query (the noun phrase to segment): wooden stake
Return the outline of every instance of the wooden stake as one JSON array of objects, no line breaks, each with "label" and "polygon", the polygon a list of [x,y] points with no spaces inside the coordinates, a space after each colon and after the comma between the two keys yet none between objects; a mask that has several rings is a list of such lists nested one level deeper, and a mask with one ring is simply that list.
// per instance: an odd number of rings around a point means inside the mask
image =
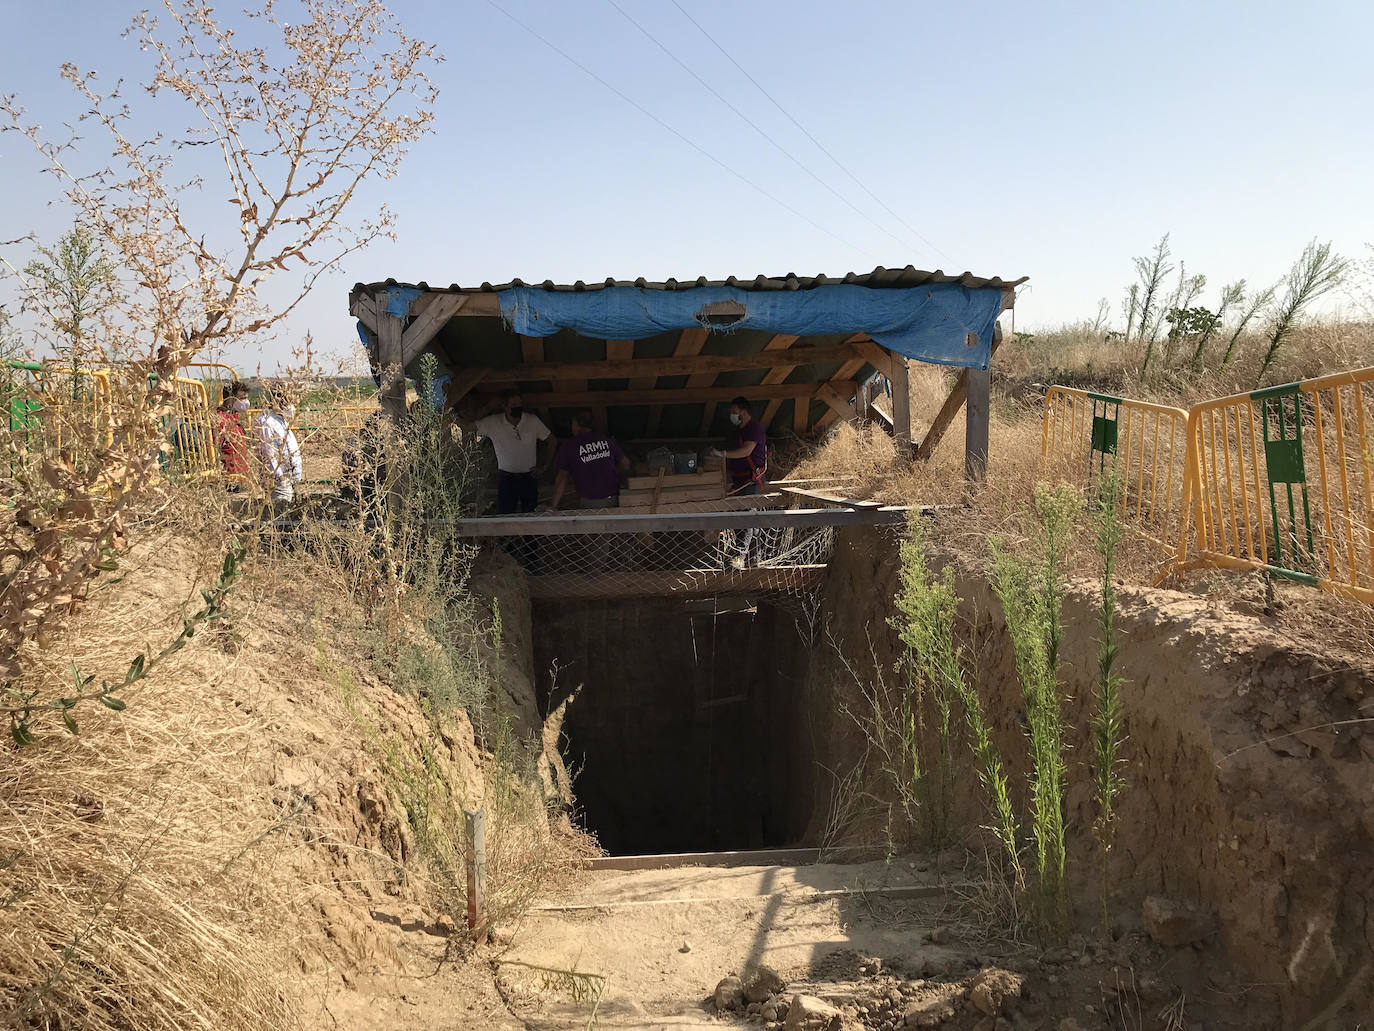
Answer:
[{"label": "wooden stake", "polygon": [[485,920],[486,870],[485,809],[464,812],[465,830],[468,844],[466,860],[467,886],[467,924],[478,944],[484,943],[487,936]]}]

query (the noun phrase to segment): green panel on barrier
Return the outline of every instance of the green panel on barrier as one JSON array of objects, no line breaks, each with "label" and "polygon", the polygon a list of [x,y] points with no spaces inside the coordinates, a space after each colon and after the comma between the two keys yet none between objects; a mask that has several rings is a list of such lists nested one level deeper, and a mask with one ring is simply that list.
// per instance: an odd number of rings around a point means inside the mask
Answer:
[{"label": "green panel on barrier", "polygon": [[1120,406],[1124,403],[1124,399],[1116,396],[1088,392],[1087,396],[1091,399],[1093,407],[1089,462],[1091,468],[1093,452],[1101,456],[1098,460],[1099,471],[1103,469],[1107,455],[1116,456],[1118,443]]},{"label": "green panel on barrier", "polygon": [[[1271,571],[1297,579],[1310,574],[1303,571],[1304,566],[1310,568],[1315,564],[1315,551],[1306,479],[1302,435],[1302,396],[1297,382],[1252,392],[1251,402],[1260,405],[1272,531]],[[1279,494],[1276,487],[1284,487],[1288,516],[1288,556],[1284,554],[1285,535],[1281,532],[1279,516]],[[1293,486],[1299,485],[1302,511],[1301,535]],[[1303,555],[1302,539],[1305,535],[1306,551]]]}]

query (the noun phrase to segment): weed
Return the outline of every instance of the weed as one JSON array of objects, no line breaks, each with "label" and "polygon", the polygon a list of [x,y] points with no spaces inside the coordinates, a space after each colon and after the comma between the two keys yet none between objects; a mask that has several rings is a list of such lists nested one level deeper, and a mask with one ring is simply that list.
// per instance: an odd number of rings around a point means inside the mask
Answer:
[{"label": "weed", "polygon": [[1031,762],[1032,818],[1038,886],[1038,916],[1043,930],[1057,937],[1066,933],[1068,914],[1065,831],[1066,746],[1058,686],[1058,653],[1062,632],[1062,574],[1068,539],[1080,501],[1076,490],[1065,484],[1053,489],[1041,485],[1035,493],[1040,530],[1037,560],[1031,561],[1012,555],[999,541],[993,540],[992,571],[994,589],[1001,600],[1025,701]]},{"label": "weed", "polygon": [[1101,482],[1096,514],[1096,546],[1102,561],[1102,572],[1099,615],[1098,682],[1093,728],[1094,749],[1093,770],[1098,808],[1094,829],[1101,851],[1101,900],[1104,931],[1109,925],[1108,904],[1111,853],[1115,834],[1116,800],[1126,784],[1117,770],[1124,761],[1120,754],[1123,738],[1120,688],[1123,681],[1114,668],[1117,657],[1115,568],[1116,553],[1123,536],[1123,525],[1120,518],[1121,480],[1113,473]]},{"label": "weed", "polygon": [[1268,334],[1268,347],[1262,360],[1255,385],[1260,386],[1275,358],[1310,304],[1340,284],[1349,270],[1349,261],[1332,252],[1331,242],[1320,244],[1314,239],[1308,244],[1283,281],[1284,291]]}]

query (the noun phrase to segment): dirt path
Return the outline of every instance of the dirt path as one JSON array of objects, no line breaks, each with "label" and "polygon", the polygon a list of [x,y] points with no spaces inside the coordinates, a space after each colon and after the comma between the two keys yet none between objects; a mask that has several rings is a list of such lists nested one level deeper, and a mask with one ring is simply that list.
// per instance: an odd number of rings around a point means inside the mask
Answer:
[{"label": "dirt path", "polygon": [[945,896],[934,873],[906,862],[883,864],[693,868],[628,872],[590,871],[571,902],[538,909],[529,915],[502,957],[497,983],[510,1008],[529,1028],[541,1031],[586,1027],[589,1007],[575,1003],[533,967],[578,971],[607,978],[597,1017],[599,1027],[670,1028],[720,1025],[713,1008],[704,1005],[722,976],[762,963],[772,965],[789,983],[809,978],[863,954],[935,961],[947,958],[940,946],[922,945]]}]

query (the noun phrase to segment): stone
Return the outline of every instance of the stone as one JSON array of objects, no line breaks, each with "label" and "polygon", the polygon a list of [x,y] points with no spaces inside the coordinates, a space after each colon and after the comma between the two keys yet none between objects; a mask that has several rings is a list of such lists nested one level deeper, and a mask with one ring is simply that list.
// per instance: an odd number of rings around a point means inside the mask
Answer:
[{"label": "stone", "polygon": [[785,983],[776,970],[766,965],[761,965],[756,969],[746,972],[742,987],[746,1001],[762,1003],[785,988]]},{"label": "stone", "polygon": [[941,926],[934,929],[929,932],[926,939],[933,944],[946,944],[951,940],[952,934],[949,928]]},{"label": "stone", "polygon": [[803,994],[797,994],[792,996],[788,1004],[784,1027],[786,1031],[819,1031],[829,1026],[832,1021],[839,1023],[842,1019],[842,1013],[837,1007],[816,997]]},{"label": "stone", "polygon": [[1142,910],[1144,926],[1151,939],[1163,946],[1178,947],[1200,941],[1214,934],[1217,929],[1217,919],[1215,911],[1188,903],[1157,896],[1146,896]]},{"label": "stone", "polygon": [[713,994],[713,999],[718,1012],[724,1012],[743,1009],[745,1000],[740,979],[734,975],[729,975],[719,982]]},{"label": "stone", "polygon": [[907,1007],[903,1015],[903,1027],[930,1028],[936,1027],[954,1015],[953,1005],[948,998],[939,997],[913,1003]]},{"label": "stone", "polygon": [[678,950],[681,953],[690,953],[692,950],[690,943],[684,940]]},{"label": "stone", "polygon": [[1066,1017],[1059,1022],[1056,1026],[1056,1031],[1084,1031],[1083,1027],[1078,1021],[1071,1017]]},{"label": "stone", "polygon": [[1013,972],[997,968],[989,968],[980,972],[971,983],[969,994],[970,1001],[974,1008],[987,1016],[995,1017],[1021,997],[1024,981],[1022,976]]},{"label": "stone", "polygon": [[772,1023],[778,1020],[778,1009],[776,1004],[770,1002],[762,1007],[760,1014],[762,1018],[765,1022]]}]

